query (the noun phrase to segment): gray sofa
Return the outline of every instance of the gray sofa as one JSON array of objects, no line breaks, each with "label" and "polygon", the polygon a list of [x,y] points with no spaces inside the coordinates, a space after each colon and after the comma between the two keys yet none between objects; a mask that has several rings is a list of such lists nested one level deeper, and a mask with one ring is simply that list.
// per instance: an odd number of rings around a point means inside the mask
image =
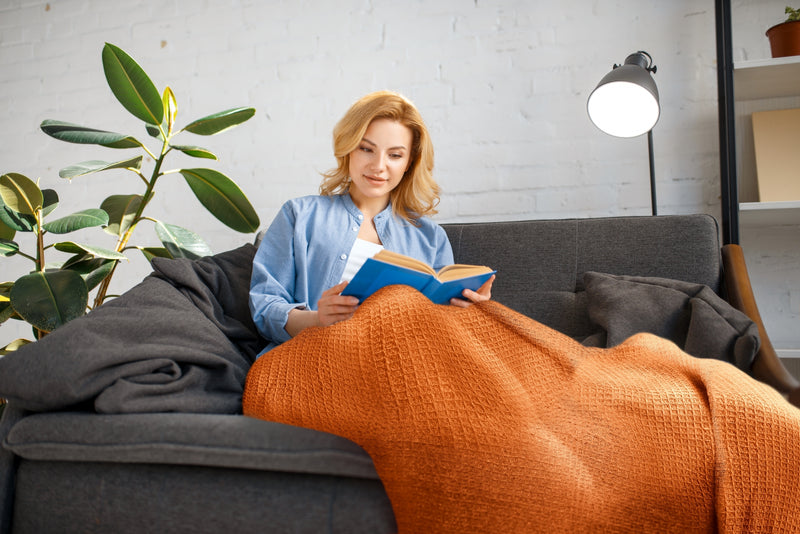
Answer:
[{"label": "gray sofa", "polygon": [[[182,260],[158,260],[153,274],[123,296],[0,362],[0,395],[9,401],[1,420],[0,515],[3,533],[134,532],[395,532],[393,511],[370,459],[359,446],[338,436],[248,418],[236,412],[245,373],[261,343],[247,313],[246,295],[252,244],[194,262]],[[446,224],[457,262],[489,264],[499,272],[493,299],[586,343],[606,345],[630,329],[648,328],[687,344],[687,328],[694,331],[691,347],[719,353],[699,355],[724,358],[777,388],[797,404],[799,385],[780,365],[760,323],[738,246],[720,247],[716,221],[707,215],[691,215],[458,224]],[[704,323],[690,329],[687,309],[672,311],[668,322],[654,312],[648,326],[630,322],[626,304],[642,304],[638,296],[620,299],[623,327],[610,327],[609,302],[599,302],[584,273],[603,273],[613,281],[675,284],[690,289],[685,299],[726,297],[751,318],[715,302],[715,317],[735,326],[736,334],[727,340]],[[695,290],[709,288],[710,297]]]}]

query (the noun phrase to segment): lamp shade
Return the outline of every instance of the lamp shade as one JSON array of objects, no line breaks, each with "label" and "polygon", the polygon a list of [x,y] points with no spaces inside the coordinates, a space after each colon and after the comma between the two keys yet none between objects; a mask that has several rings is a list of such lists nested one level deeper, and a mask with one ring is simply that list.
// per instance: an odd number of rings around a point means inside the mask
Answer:
[{"label": "lamp shade", "polygon": [[660,113],[659,96],[656,84],[651,74],[656,68],[651,66],[650,56],[643,51],[628,56],[622,66],[616,65],[599,83],[590,95],[587,104],[587,110],[591,120],[598,128],[608,134],[619,137],[634,137],[650,131],[658,120]]}]

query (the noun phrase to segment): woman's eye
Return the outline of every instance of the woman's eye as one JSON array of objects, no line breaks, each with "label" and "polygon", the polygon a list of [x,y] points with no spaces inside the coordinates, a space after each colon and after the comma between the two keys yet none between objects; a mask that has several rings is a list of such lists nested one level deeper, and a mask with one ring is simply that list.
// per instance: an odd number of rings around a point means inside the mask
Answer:
[{"label": "woman's eye", "polygon": [[361,150],[364,152],[368,152],[368,153],[372,151],[370,147],[366,146],[361,146],[360,149]]}]

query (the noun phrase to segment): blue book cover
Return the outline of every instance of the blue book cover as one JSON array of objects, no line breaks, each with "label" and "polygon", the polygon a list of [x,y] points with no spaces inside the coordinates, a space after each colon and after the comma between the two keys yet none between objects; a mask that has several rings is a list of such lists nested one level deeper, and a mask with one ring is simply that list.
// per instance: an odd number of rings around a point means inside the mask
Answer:
[{"label": "blue book cover", "polygon": [[445,267],[437,273],[429,266],[418,260],[393,252],[382,250],[373,258],[368,259],[344,289],[341,295],[350,295],[358,297],[362,301],[383,287],[390,285],[401,284],[415,288],[437,304],[448,304],[451,298],[460,297],[464,289],[476,290],[496,272],[487,267],[466,265],[453,265]]}]

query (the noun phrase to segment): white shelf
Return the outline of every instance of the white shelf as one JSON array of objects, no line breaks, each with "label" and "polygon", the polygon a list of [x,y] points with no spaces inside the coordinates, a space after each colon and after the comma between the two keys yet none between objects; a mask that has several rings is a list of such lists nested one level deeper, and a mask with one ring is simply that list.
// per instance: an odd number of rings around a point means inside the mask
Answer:
[{"label": "white shelf", "polygon": [[777,201],[775,202],[748,202],[740,203],[739,210],[740,222],[749,226],[773,226],[800,225],[800,201]]},{"label": "white shelf", "polygon": [[787,359],[792,358],[800,358],[800,349],[776,349],[776,352],[779,357]]},{"label": "white shelf", "polygon": [[791,56],[789,57],[746,61],[735,64],[733,72],[735,89],[734,96],[737,101],[746,100],[796,96],[800,87],[800,56]]}]

